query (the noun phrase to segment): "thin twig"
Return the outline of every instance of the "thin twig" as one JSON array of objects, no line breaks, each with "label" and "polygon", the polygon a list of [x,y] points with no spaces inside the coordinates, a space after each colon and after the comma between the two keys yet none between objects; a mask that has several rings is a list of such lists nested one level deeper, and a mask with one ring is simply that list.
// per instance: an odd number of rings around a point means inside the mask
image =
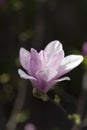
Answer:
[{"label": "thin twig", "polygon": [[58,107],[68,116],[69,114],[62,106],[60,103],[56,103],[54,100],[49,97],[48,96],[48,100],[54,104]]},{"label": "thin twig", "polygon": [[20,113],[24,104],[26,92],[26,88],[27,84],[26,86],[26,81],[22,80],[20,80],[20,84],[19,84],[17,96],[15,101],[11,115],[8,121],[6,126],[6,130],[15,130],[16,127],[18,122],[17,123],[17,119],[16,119],[18,114]]},{"label": "thin twig", "polygon": [[87,99],[87,72],[85,71],[83,76],[82,87],[82,91],[78,100],[77,107],[77,113],[80,115],[81,119],[81,124],[79,126],[73,125],[72,129],[70,130],[81,130],[82,126],[82,122],[84,122],[82,120],[84,113],[86,103]]}]

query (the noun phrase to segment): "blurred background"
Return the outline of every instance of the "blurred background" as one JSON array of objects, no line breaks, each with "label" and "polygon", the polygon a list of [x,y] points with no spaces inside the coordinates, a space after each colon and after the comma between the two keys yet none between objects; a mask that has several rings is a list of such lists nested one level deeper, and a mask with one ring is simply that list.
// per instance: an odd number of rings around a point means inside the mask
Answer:
[{"label": "blurred background", "polygon": [[[35,98],[32,94],[32,87],[30,82],[26,80],[21,79],[18,74],[17,71],[20,66],[19,59],[19,51],[20,47],[25,47],[28,51],[32,47],[38,50],[43,49],[50,41],[55,40],[59,40],[63,45],[64,50],[66,55],[74,53],[75,54],[82,54],[82,48],[83,44],[87,41],[87,0],[0,0],[0,130],[35,130],[35,128],[27,126],[31,123],[34,124],[37,130],[87,130],[87,121],[80,129],[74,126],[72,122],[68,120],[66,116],[61,109],[57,107],[53,104],[49,102],[43,102],[42,100]],[[65,109],[71,113],[75,113],[76,112],[80,114],[82,118],[87,120],[87,112],[86,108],[87,106],[86,102],[87,96],[86,98],[87,93],[83,89],[83,77],[86,72],[86,65],[82,64],[78,68],[66,75],[71,76],[71,81],[66,81],[61,83],[57,85],[55,92],[60,96],[62,105]],[[52,96],[54,95],[54,91],[49,93],[49,95]],[[87,58],[85,61],[87,65]],[[80,110],[77,108],[81,108]],[[86,117],[83,116],[86,115]]]}]

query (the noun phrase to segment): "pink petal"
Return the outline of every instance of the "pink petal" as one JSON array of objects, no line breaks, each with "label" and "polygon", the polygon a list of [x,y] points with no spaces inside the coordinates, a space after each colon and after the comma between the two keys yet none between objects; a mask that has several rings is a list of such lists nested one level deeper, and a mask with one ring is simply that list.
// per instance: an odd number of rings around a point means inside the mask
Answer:
[{"label": "pink petal", "polygon": [[53,67],[55,69],[59,68],[59,66],[64,58],[64,53],[61,49],[61,51],[57,53],[54,51],[54,52],[50,58],[47,64],[47,66]]},{"label": "pink petal", "polygon": [[32,82],[35,87],[40,91],[44,93],[45,93],[56,83],[52,81],[48,81],[48,82],[43,79],[42,79],[38,77],[37,81],[33,82]]},{"label": "pink petal", "polygon": [[44,51],[42,49],[39,53],[39,54],[41,61],[43,61],[44,55]]},{"label": "pink petal", "polygon": [[47,93],[52,87],[53,89],[53,87],[56,83],[57,82],[50,81],[48,82],[42,82],[44,83],[39,85],[41,85],[40,90],[41,91],[45,93]]},{"label": "pink petal", "polygon": [[39,79],[46,81],[47,82],[54,78],[56,76],[57,72],[57,71],[51,68],[46,68],[39,70],[36,74],[37,78],[41,78]]},{"label": "pink petal", "polygon": [[36,76],[36,72],[40,69],[41,69],[42,65],[39,54],[38,54],[36,50],[32,48],[31,51],[30,65],[30,71],[33,76]]},{"label": "pink petal", "polygon": [[58,82],[66,80],[70,80],[70,78],[68,77],[63,77],[57,80],[54,81],[57,82]]},{"label": "pink petal", "polygon": [[34,124],[30,123],[29,123],[25,125],[24,130],[36,130],[36,128]]},{"label": "pink petal", "polygon": [[58,82],[66,80],[70,80],[70,78],[68,77],[64,77],[62,78],[61,78],[57,80],[52,80],[46,83],[44,88],[43,91],[46,92],[54,87],[54,85]]},{"label": "pink petal", "polygon": [[46,62],[47,66],[54,67],[52,68],[57,69],[59,66],[64,57],[64,52],[62,46],[62,44],[58,41],[54,41],[50,43],[49,43],[45,49],[44,51],[46,59],[47,64]]},{"label": "pink petal", "polygon": [[30,76],[20,69],[18,69],[18,74],[19,74],[21,78],[28,79],[36,81],[36,79],[34,77]]},{"label": "pink petal", "polygon": [[57,41],[53,41],[48,44],[44,50],[44,52],[49,59],[50,57],[52,54],[52,53],[56,52],[60,52],[61,49],[62,51],[62,45],[59,41],[55,40]]},{"label": "pink petal", "polygon": [[79,55],[70,55],[66,57],[65,57],[62,62],[60,67],[58,69],[58,73],[57,77],[59,77],[67,73],[79,65],[83,60],[83,56]]},{"label": "pink petal", "polygon": [[30,52],[23,48],[20,48],[20,52],[19,55],[21,64],[24,68],[25,69],[29,72],[30,68],[29,67],[30,63],[30,59],[31,55],[30,57]]}]

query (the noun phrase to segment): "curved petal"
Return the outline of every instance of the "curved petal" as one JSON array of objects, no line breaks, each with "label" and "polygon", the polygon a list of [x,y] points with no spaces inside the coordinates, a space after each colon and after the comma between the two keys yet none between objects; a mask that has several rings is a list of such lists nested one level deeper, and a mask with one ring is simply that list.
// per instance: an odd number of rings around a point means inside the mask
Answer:
[{"label": "curved petal", "polygon": [[35,77],[36,76],[36,72],[40,69],[41,69],[42,65],[39,54],[38,53],[35,49],[31,48],[31,52],[30,65],[30,71],[31,75]]},{"label": "curved petal", "polygon": [[42,49],[39,53],[40,58],[43,63],[44,54],[44,51]]},{"label": "curved petal", "polygon": [[49,43],[46,47],[44,51],[46,62],[47,66],[50,66],[55,68],[53,69],[57,69],[64,57],[64,53],[62,45],[59,41],[53,41]]},{"label": "curved petal", "polygon": [[68,77],[63,77],[57,80],[54,81],[57,82],[58,82],[66,80],[70,80],[70,78]]},{"label": "curved petal", "polygon": [[21,78],[28,79],[36,81],[36,79],[34,77],[30,76],[20,69],[18,69],[18,74],[19,74]]},{"label": "curved petal", "polygon": [[58,71],[51,69],[53,68],[46,68],[39,70],[36,74],[37,78],[38,78],[42,80],[47,82],[54,78],[56,76],[57,72]]},{"label": "curved petal", "polygon": [[44,81],[42,82],[43,81],[39,82],[39,88],[38,88],[41,92],[45,93],[49,91],[56,83],[54,82],[46,82]]},{"label": "curved petal", "polygon": [[65,77],[61,78],[57,80],[52,80],[46,83],[45,87],[44,88],[44,92],[46,92],[53,88],[55,84],[61,81],[67,80],[71,80],[70,79],[69,77]]},{"label": "curved petal", "polygon": [[48,58],[52,55],[52,53],[56,52],[60,52],[61,49],[62,51],[62,45],[59,41],[55,40],[55,41],[50,42],[46,47],[44,50],[45,53]]},{"label": "curved petal", "polygon": [[59,66],[64,58],[64,51],[62,50],[59,52],[55,52],[53,53],[48,61],[47,66],[53,67],[54,69],[58,69],[59,67]]},{"label": "curved petal", "polygon": [[29,69],[30,64],[29,66],[30,62],[30,52],[25,49],[21,47],[20,50],[19,56],[21,65],[25,68],[23,69],[26,69],[29,73],[30,67]]},{"label": "curved petal", "polygon": [[83,60],[83,56],[79,55],[70,55],[66,57],[65,57],[62,62],[60,67],[58,69],[58,73],[57,77],[59,77],[67,73],[79,65]]}]

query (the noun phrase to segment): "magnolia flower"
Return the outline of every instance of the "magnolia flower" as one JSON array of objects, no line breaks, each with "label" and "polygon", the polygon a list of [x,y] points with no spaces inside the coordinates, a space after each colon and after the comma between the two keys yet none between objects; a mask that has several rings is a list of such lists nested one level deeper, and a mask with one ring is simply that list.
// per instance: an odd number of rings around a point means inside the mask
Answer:
[{"label": "magnolia flower", "polygon": [[24,130],[36,130],[36,128],[34,124],[30,123],[29,123],[25,125]]},{"label": "magnolia flower", "polygon": [[62,76],[70,71],[79,65],[83,60],[83,56],[79,55],[70,55],[65,57],[62,45],[59,41],[53,41],[49,43],[44,50],[42,50],[38,53],[35,49],[31,48],[30,52],[23,48],[20,48],[20,62],[22,66],[26,71],[28,73],[26,73],[20,69],[18,69],[18,72],[21,78],[28,79],[29,79],[36,88],[40,91],[44,93],[48,92],[48,90],[52,88],[56,83],[65,80],[70,80],[70,78],[68,77],[62,77]]},{"label": "magnolia flower", "polygon": [[85,42],[82,47],[82,51],[84,56],[87,56],[87,42]]}]

